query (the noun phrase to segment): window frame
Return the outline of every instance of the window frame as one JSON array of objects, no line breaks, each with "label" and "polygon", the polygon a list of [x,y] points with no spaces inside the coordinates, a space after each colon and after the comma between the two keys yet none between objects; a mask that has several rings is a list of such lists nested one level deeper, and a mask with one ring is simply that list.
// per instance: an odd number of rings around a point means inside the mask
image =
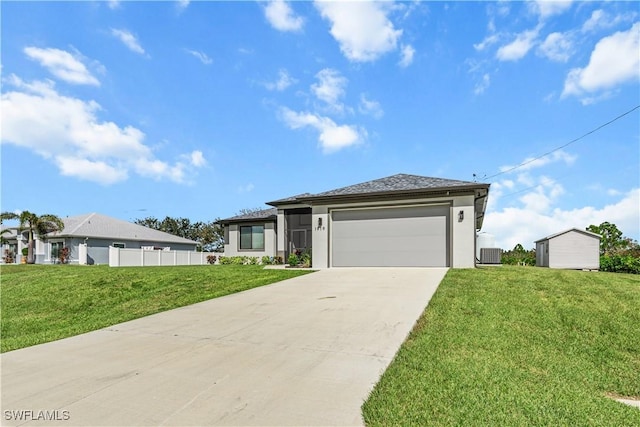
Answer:
[{"label": "window frame", "polygon": [[59,256],[54,257],[53,255],[54,247],[59,247],[58,251],[66,246],[64,240],[56,240],[54,241],[50,241],[49,244],[49,260],[55,262],[59,259]]},{"label": "window frame", "polygon": [[[265,231],[266,229],[265,224],[246,224],[244,225],[238,225],[238,252],[243,251],[251,252],[265,251]],[[251,230],[250,234],[251,238],[251,243],[250,248],[243,247],[242,230],[244,228],[250,228]],[[254,236],[255,234],[253,229],[258,227],[262,229],[262,247],[255,247]]]}]

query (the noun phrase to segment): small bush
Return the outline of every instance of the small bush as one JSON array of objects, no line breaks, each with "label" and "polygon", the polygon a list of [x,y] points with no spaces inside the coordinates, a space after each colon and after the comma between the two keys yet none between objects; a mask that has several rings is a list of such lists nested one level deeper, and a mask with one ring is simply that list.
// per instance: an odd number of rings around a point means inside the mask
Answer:
[{"label": "small bush", "polygon": [[274,259],[275,258],[264,255],[261,259],[261,264],[264,265],[271,265],[274,263]]},{"label": "small bush", "polygon": [[293,253],[289,255],[288,260],[288,264],[291,266],[297,266],[299,263],[300,265],[300,260],[298,256],[294,253]]},{"label": "small bush", "polygon": [[274,263],[277,265],[281,265],[285,262],[284,261],[282,256],[278,256],[274,258]]},{"label": "small bush", "polygon": [[6,264],[11,264],[15,262],[15,255],[11,250],[7,249],[6,249],[4,253],[3,259]]},{"label": "small bush", "polygon": [[259,261],[258,257],[248,257],[247,262],[247,264],[252,265],[256,265],[260,262]]},{"label": "small bush", "polygon": [[208,264],[212,264],[211,265],[215,264],[217,259],[216,255],[208,255],[206,259],[207,259]]},{"label": "small bush", "polygon": [[58,252],[57,257],[60,263],[64,264],[68,263],[70,254],[70,251],[68,247],[62,247]]},{"label": "small bush", "polygon": [[311,253],[308,249],[304,251],[300,257],[300,262],[302,266],[307,268],[311,267]]}]

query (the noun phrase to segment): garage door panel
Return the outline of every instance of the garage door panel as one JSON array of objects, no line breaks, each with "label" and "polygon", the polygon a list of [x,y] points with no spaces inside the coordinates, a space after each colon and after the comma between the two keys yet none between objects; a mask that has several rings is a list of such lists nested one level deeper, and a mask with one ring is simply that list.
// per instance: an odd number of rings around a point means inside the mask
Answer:
[{"label": "garage door panel", "polygon": [[439,267],[448,265],[448,228],[449,206],[428,207],[421,206],[417,207],[332,211],[332,266],[428,266]]}]

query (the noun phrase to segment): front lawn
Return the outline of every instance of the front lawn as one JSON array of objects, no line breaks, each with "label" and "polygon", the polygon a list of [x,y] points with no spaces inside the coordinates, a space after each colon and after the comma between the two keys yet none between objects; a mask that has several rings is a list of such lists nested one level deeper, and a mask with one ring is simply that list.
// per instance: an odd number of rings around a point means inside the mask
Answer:
[{"label": "front lawn", "polygon": [[0,274],[0,297],[1,351],[4,352],[79,334],[140,317],[226,295],[309,273],[309,271],[287,270],[266,270],[259,266],[196,266],[111,268],[106,266],[40,265],[18,265],[14,266],[2,266]]},{"label": "front lawn", "polygon": [[608,273],[565,271],[526,267],[497,267],[471,270],[450,270],[416,326],[363,406],[363,416],[368,426],[523,426],[527,425],[580,426],[640,426],[640,410],[613,401],[606,396],[623,396],[640,398],[640,276]]}]

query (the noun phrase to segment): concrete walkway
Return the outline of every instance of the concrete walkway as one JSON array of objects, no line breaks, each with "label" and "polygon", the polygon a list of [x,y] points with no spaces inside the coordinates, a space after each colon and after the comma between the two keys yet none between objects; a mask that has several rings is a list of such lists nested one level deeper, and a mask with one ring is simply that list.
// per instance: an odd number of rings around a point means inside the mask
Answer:
[{"label": "concrete walkway", "polygon": [[2,425],[122,426],[129,425],[362,425],[360,407],[422,312],[445,274],[447,269],[331,269],[132,321],[71,338],[2,354]]}]

